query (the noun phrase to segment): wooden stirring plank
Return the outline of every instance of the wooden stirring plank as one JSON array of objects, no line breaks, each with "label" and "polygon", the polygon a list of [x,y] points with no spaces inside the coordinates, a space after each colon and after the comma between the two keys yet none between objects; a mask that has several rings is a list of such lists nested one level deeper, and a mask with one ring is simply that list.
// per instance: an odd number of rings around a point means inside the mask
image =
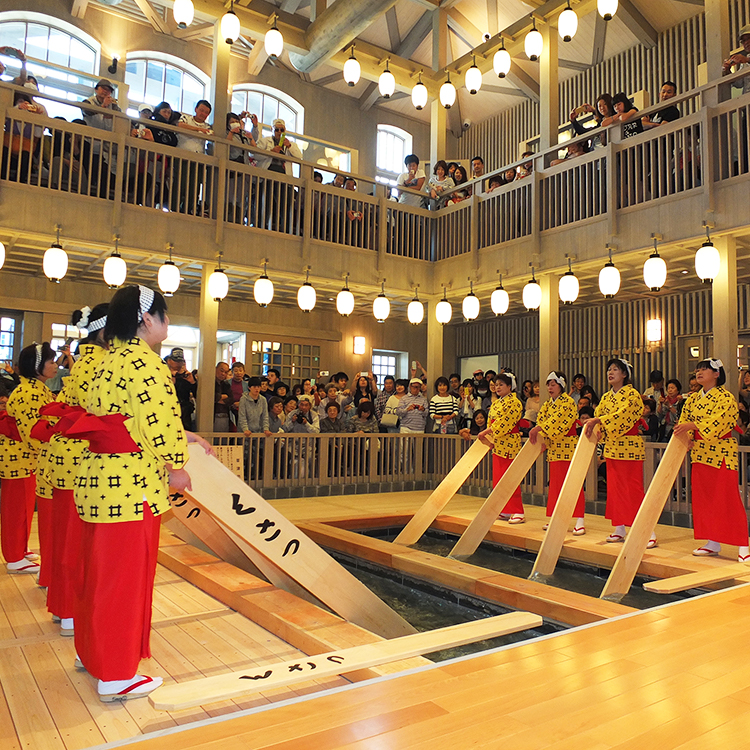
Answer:
[{"label": "wooden stirring plank", "polygon": [[644,583],[643,588],[648,592],[663,594],[670,594],[719,582],[750,576],[750,564],[744,563],[735,563],[729,565],[717,567],[688,574],[673,577],[661,580]]}]

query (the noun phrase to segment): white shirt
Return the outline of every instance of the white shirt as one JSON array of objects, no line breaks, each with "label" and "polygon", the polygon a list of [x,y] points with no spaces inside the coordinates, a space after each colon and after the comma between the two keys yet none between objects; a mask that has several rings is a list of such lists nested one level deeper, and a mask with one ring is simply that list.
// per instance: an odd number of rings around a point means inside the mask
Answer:
[{"label": "white shirt", "polygon": [[[399,194],[399,203],[413,206],[420,207],[422,198],[418,195],[400,191]],[[415,190],[417,189],[417,184],[410,186],[406,184],[409,179],[409,172],[400,174],[397,180],[397,187],[402,186],[410,187]],[[425,173],[423,169],[418,168],[413,179],[415,183],[419,180],[425,178]]]},{"label": "white shirt", "polygon": [[[178,146],[186,150],[196,153],[205,153],[206,140],[202,138],[178,132]],[[194,115],[186,114],[182,114],[179,121],[180,123],[184,123],[192,127],[201,128],[205,128],[212,132],[207,122],[198,122]]]}]

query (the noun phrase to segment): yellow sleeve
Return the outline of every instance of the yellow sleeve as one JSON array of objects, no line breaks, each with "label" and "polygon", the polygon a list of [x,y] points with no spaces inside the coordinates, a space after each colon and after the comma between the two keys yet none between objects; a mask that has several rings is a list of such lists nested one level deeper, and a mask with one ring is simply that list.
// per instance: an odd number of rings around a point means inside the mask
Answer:
[{"label": "yellow sleeve", "polygon": [[698,426],[701,437],[707,440],[722,438],[736,426],[738,418],[738,405],[731,393],[725,391],[710,400],[706,399],[706,408],[692,420]]},{"label": "yellow sleeve", "polygon": [[685,399],[678,422],[678,424],[693,422],[695,422],[694,415],[694,408],[698,394],[693,393],[689,395],[687,399]]},{"label": "yellow sleeve", "polygon": [[594,413],[601,421],[601,425],[606,437],[612,439],[620,438],[632,428],[641,417],[643,413],[643,402],[639,393],[630,386],[627,392],[621,396],[609,393],[605,395]]},{"label": "yellow sleeve", "polygon": [[37,381],[25,381],[12,392],[8,405],[8,413],[16,419],[17,427],[23,443],[37,453],[43,447],[41,442],[30,437],[30,431],[40,418],[39,409],[54,400],[52,392],[43,384]]},{"label": "yellow sleeve", "polygon": [[498,400],[494,403],[491,410],[489,426],[495,438],[507,435],[516,425],[521,418],[523,413],[523,407],[518,399],[511,399],[507,398]]},{"label": "yellow sleeve", "polygon": [[577,418],[577,413],[575,402],[570,398],[566,399],[559,397],[557,402],[548,401],[543,404],[538,416],[537,425],[541,427],[543,432],[546,437],[553,439],[559,438],[567,435]]}]

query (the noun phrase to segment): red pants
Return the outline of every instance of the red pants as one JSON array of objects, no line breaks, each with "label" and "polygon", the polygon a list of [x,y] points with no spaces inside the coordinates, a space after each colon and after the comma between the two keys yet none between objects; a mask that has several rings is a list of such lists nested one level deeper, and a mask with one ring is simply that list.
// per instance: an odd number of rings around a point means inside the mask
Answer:
[{"label": "red pants", "polygon": [[[546,512],[547,517],[552,516],[554,509],[571,462],[560,460],[549,462],[549,475],[548,498]],[[581,489],[573,513],[573,518],[583,518],[585,511],[585,499],[582,487]]]},{"label": "red pants", "polygon": [[83,565],[81,554],[81,538],[84,523],[80,518],[76,510],[73,491],[54,488],[52,504],[53,530],[50,553],[46,556],[51,559],[50,566],[50,579],[47,596],[47,610],[61,618],[73,618],[81,586]]},{"label": "red pants", "polygon": [[39,542],[41,561],[38,582],[41,587],[49,587],[51,579],[52,556],[51,551],[54,524],[53,515],[53,500],[48,498],[44,498],[37,495],[36,500]]},{"label": "red pants", "polygon": [[80,603],[75,615],[75,644],[78,654],[89,673],[96,678],[105,681],[130,679],[136,674],[140,660],[151,656],[149,643],[151,622],[153,590],[159,541],[160,518],[153,515],[148,504],[144,502],[144,518],[139,521],[98,524],[83,522],[81,550],[85,565]]},{"label": "red pants", "polygon": [[28,544],[35,505],[35,490],[36,482],[34,474],[29,477],[17,479],[0,479],[0,544],[5,562],[17,562],[23,559],[25,554],[28,550]]},{"label": "red pants", "polygon": [[721,468],[715,468],[699,463],[693,463],[691,468],[692,502],[694,533],[695,539],[704,539],[737,546],[748,546],[748,519],[738,490],[738,474],[736,470],[729,470],[723,461]]},{"label": "red pants", "polygon": [[[500,513],[507,514],[524,514],[520,485],[515,488],[513,493],[503,509]],[[512,463],[514,459],[504,458],[493,453],[493,488],[494,488]]]},{"label": "red pants", "polygon": [[631,526],[639,509],[645,493],[643,483],[643,461],[637,460],[621,460],[606,458],[607,487],[607,497],[605,517],[616,526],[622,525]]}]

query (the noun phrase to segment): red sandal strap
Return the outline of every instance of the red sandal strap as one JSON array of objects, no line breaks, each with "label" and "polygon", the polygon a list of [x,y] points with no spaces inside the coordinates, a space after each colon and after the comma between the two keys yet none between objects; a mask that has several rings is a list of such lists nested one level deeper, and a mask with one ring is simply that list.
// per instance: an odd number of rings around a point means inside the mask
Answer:
[{"label": "red sandal strap", "polygon": [[140,681],[131,685],[116,694],[123,695],[127,694],[133,690],[143,685],[153,682],[153,677],[147,676]]}]

